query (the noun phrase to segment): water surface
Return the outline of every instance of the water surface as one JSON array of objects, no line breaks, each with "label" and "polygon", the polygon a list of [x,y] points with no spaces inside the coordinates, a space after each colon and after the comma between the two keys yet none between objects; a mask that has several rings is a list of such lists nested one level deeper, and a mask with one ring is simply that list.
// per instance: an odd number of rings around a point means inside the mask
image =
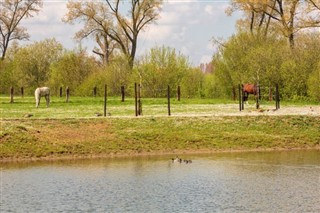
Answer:
[{"label": "water surface", "polygon": [[192,164],[178,163],[172,163],[170,158],[175,156],[127,158],[30,163],[11,163],[1,164],[1,203],[0,212],[320,212],[320,151],[292,151],[288,152],[269,152],[239,153],[200,155],[184,155],[180,157],[193,160]]}]

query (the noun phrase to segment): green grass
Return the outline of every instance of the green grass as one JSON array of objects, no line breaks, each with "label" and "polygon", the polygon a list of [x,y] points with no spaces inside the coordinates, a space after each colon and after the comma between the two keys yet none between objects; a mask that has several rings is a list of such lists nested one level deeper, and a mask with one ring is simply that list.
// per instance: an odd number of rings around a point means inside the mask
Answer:
[{"label": "green grass", "polygon": [[[9,103],[10,101],[9,97],[0,96],[0,108],[1,118],[6,119],[21,119],[27,114],[32,114],[31,119],[35,119],[52,118],[56,119],[73,118],[91,118],[96,116],[95,113],[103,113],[104,102],[103,97],[71,97],[69,103],[65,103],[65,98],[55,97],[56,96],[51,97],[51,103],[49,108],[46,108],[44,98],[41,99],[40,107],[36,109],[35,104],[34,97],[15,97],[14,103]],[[238,101],[215,99],[182,99],[178,102],[175,98],[171,98],[171,115],[212,115],[218,113],[238,113]],[[107,111],[110,116],[135,116],[135,103],[134,98],[128,98],[122,103],[120,97],[108,97],[107,106]],[[155,99],[151,98],[142,98],[142,110],[144,116],[164,116],[168,115],[167,102],[167,98],[159,98]],[[261,107],[270,109],[274,108],[274,102],[262,101]],[[250,108],[246,106],[246,110],[255,110],[254,102],[252,99]],[[292,105],[292,103],[282,102],[280,103],[286,106]]]},{"label": "green grass", "polygon": [[[37,109],[35,106],[35,102],[33,97],[26,97],[24,98],[18,97],[14,99],[14,103],[9,103],[10,101],[8,97],[0,97],[0,103],[1,117],[10,119],[14,118],[18,119],[23,117],[26,114],[33,114],[33,118],[73,118],[94,117],[96,112],[103,113],[104,101],[102,97],[71,97],[69,103],[66,103],[64,98],[55,97],[51,97],[51,103],[49,108],[46,108],[44,99],[41,99],[40,107]],[[171,99],[171,109],[172,113],[196,113],[200,111],[211,111],[210,105],[214,104],[229,103],[234,103],[230,101],[211,99],[185,99],[179,102],[175,99]],[[114,116],[135,116],[135,100],[132,98],[128,98],[122,103],[120,97],[109,97],[107,101],[107,112]],[[151,99],[153,98],[144,98],[142,102],[143,115],[168,115],[167,103],[167,99],[163,98]],[[202,108],[194,107],[194,105],[202,106]]]},{"label": "green grass", "polygon": [[[123,103],[119,97],[108,97],[107,111],[112,114],[106,118],[96,117],[95,112],[103,113],[103,97],[71,97],[70,102],[65,104],[65,98],[52,97],[50,107],[46,108],[43,98],[40,107],[36,109],[33,97],[16,97],[12,105],[8,97],[0,96],[1,127],[0,132],[0,160],[27,158],[101,155],[155,153],[202,152],[240,150],[291,149],[312,148],[319,149],[320,143],[320,116],[281,115],[271,116],[256,111],[253,105],[246,107],[245,114],[239,113],[237,102],[227,100],[205,99],[183,99],[179,102],[172,98],[171,117],[167,116],[167,102],[166,98],[150,99],[142,99],[143,109],[143,116],[135,118],[134,98],[128,98]],[[274,108],[274,102],[262,102],[263,109]],[[261,116],[241,116],[243,115],[252,115],[252,111]],[[32,118],[25,118],[24,114],[32,114]],[[290,106],[293,103],[285,103],[283,108]]]},{"label": "green grass", "polygon": [[256,116],[246,117],[228,116],[226,117],[152,117],[130,118],[121,117],[108,119],[83,119],[49,120],[45,119],[31,120],[18,120],[2,121],[2,130],[0,136],[0,159],[34,158],[45,157],[80,156],[126,154],[155,154],[164,153],[225,151],[238,150],[294,149],[319,148],[320,142],[320,117],[290,116]]}]

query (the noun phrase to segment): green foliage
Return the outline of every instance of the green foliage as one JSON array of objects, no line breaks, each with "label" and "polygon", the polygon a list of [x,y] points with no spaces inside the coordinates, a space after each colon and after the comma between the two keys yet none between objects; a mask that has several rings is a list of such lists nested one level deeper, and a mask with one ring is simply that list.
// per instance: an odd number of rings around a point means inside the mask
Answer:
[{"label": "green foliage", "polygon": [[78,94],[80,94],[83,96],[92,96],[93,94],[93,88],[96,87],[97,89],[97,96],[103,96],[104,94],[104,85],[106,84],[107,80],[106,72],[104,70],[100,70],[98,71],[93,73],[85,79],[83,83],[81,84],[77,90],[78,92]]},{"label": "green foliage", "polygon": [[311,73],[315,72],[319,60],[320,50],[320,43],[318,39],[314,39],[314,34],[302,34],[296,42],[295,49],[290,48],[286,41],[276,38],[257,37],[249,33],[239,33],[226,42],[219,52],[214,58],[213,63],[215,68],[214,77],[215,85],[208,85],[212,88],[205,88],[209,91],[215,90],[217,86],[222,91],[220,97],[228,96],[232,94],[231,90],[239,84],[248,83],[258,83],[263,87],[269,87],[274,88],[274,84],[279,84],[282,98],[289,99],[304,99],[311,95],[314,99],[314,93],[310,94],[314,87],[308,87],[308,82],[315,85],[317,78],[313,77],[310,81]]},{"label": "green foliage", "polygon": [[190,66],[187,57],[177,52],[173,49],[168,47],[157,47],[153,48],[142,58],[141,63],[136,69],[136,79],[138,79],[142,86],[142,92],[145,97],[164,97],[166,94],[168,84],[171,88],[175,89],[171,91],[174,92],[179,85],[186,91],[190,92],[188,83],[190,82],[185,77],[189,76],[189,77],[199,75],[199,72],[195,71],[195,73]]},{"label": "green foliage", "polygon": [[14,68],[12,63],[8,63],[10,62],[7,60],[0,60],[0,91],[3,95],[3,93],[7,93],[8,95],[11,86],[16,87],[18,87],[19,86],[17,81],[18,81],[17,77],[14,74],[13,70]]},{"label": "green foliage", "polygon": [[[206,74],[204,78],[204,96],[208,98],[230,98],[230,89],[227,87],[223,86],[223,83],[217,79],[219,79],[215,73],[215,75],[211,74]],[[221,79],[223,79],[222,77]]]},{"label": "green foliage", "polygon": [[7,88],[11,86],[20,87],[25,87],[26,94],[32,94],[35,88],[40,86],[44,86],[48,82],[50,75],[50,65],[58,59],[62,52],[63,48],[61,44],[54,39],[46,39],[46,40],[34,43],[21,48],[17,49],[12,58],[12,60],[8,59],[5,63],[6,65],[3,72],[1,72],[1,77],[6,83],[3,87]]},{"label": "green foliage", "polygon": [[316,100],[319,101],[320,101],[320,62],[318,62],[317,70],[316,68],[310,75],[308,81],[308,91],[311,97]]},{"label": "green foliage", "polygon": [[[69,87],[72,94],[80,94],[79,87],[90,75],[96,71],[97,67],[96,61],[92,58],[88,57],[83,51],[75,52],[77,51],[70,51],[63,54],[56,62],[51,65],[51,74],[49,84],[54,95],[58,91],[60,87]],[[84,89],[80,89],[82,91]]]},{"label": "green foliage", "polygon": [[120,95],[121,91],[121,86],[124,86],[127,92],[133,94],[132,89],[134,83],[132,77],[133,74],[129,64],[128,63],[128,58],[124,56],[118,56],[111,61],[109,65],[106,69],[107,82],[106,82],[108,86],[108,94],[111,95]]},{"label": "green foliage", "polygon": [[182,97],[189,97],[187,98],[196,97],[204,97],[204,75],[201,70],[197,68],[192,68],[194,69],[187,69],[186,72],[185,72],[181,82],[181,91]]}]

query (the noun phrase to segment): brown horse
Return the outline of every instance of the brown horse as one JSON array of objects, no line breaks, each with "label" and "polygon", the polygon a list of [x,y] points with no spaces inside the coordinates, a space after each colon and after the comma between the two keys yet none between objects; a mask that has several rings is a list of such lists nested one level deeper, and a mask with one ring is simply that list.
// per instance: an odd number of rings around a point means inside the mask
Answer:
[{"label": "brown horse", "polygon": [[260,95],[259,86],[255,84],[244,84],[243,87],[243,101],[248,101],[249,94],[251,94],[255,95],[256,99],[259,98],[260,100]]}]

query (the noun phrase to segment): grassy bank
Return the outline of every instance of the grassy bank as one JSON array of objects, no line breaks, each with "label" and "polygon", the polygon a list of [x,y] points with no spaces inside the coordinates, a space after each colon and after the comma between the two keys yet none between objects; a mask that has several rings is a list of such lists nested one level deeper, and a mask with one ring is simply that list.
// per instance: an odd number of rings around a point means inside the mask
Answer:
[{"label": "grassy bank", "polygon": [[151,117],[129,118],[123,117],[59,119],[3,119],[1,123],[0,144],[0,160],[37,158],[46,157],[59,157],[100,156],[142,154],[151,154],[193,152],[204,152],[238,150],[293,149],[320,148],[320,116],[211,116],[189,117]]}]

